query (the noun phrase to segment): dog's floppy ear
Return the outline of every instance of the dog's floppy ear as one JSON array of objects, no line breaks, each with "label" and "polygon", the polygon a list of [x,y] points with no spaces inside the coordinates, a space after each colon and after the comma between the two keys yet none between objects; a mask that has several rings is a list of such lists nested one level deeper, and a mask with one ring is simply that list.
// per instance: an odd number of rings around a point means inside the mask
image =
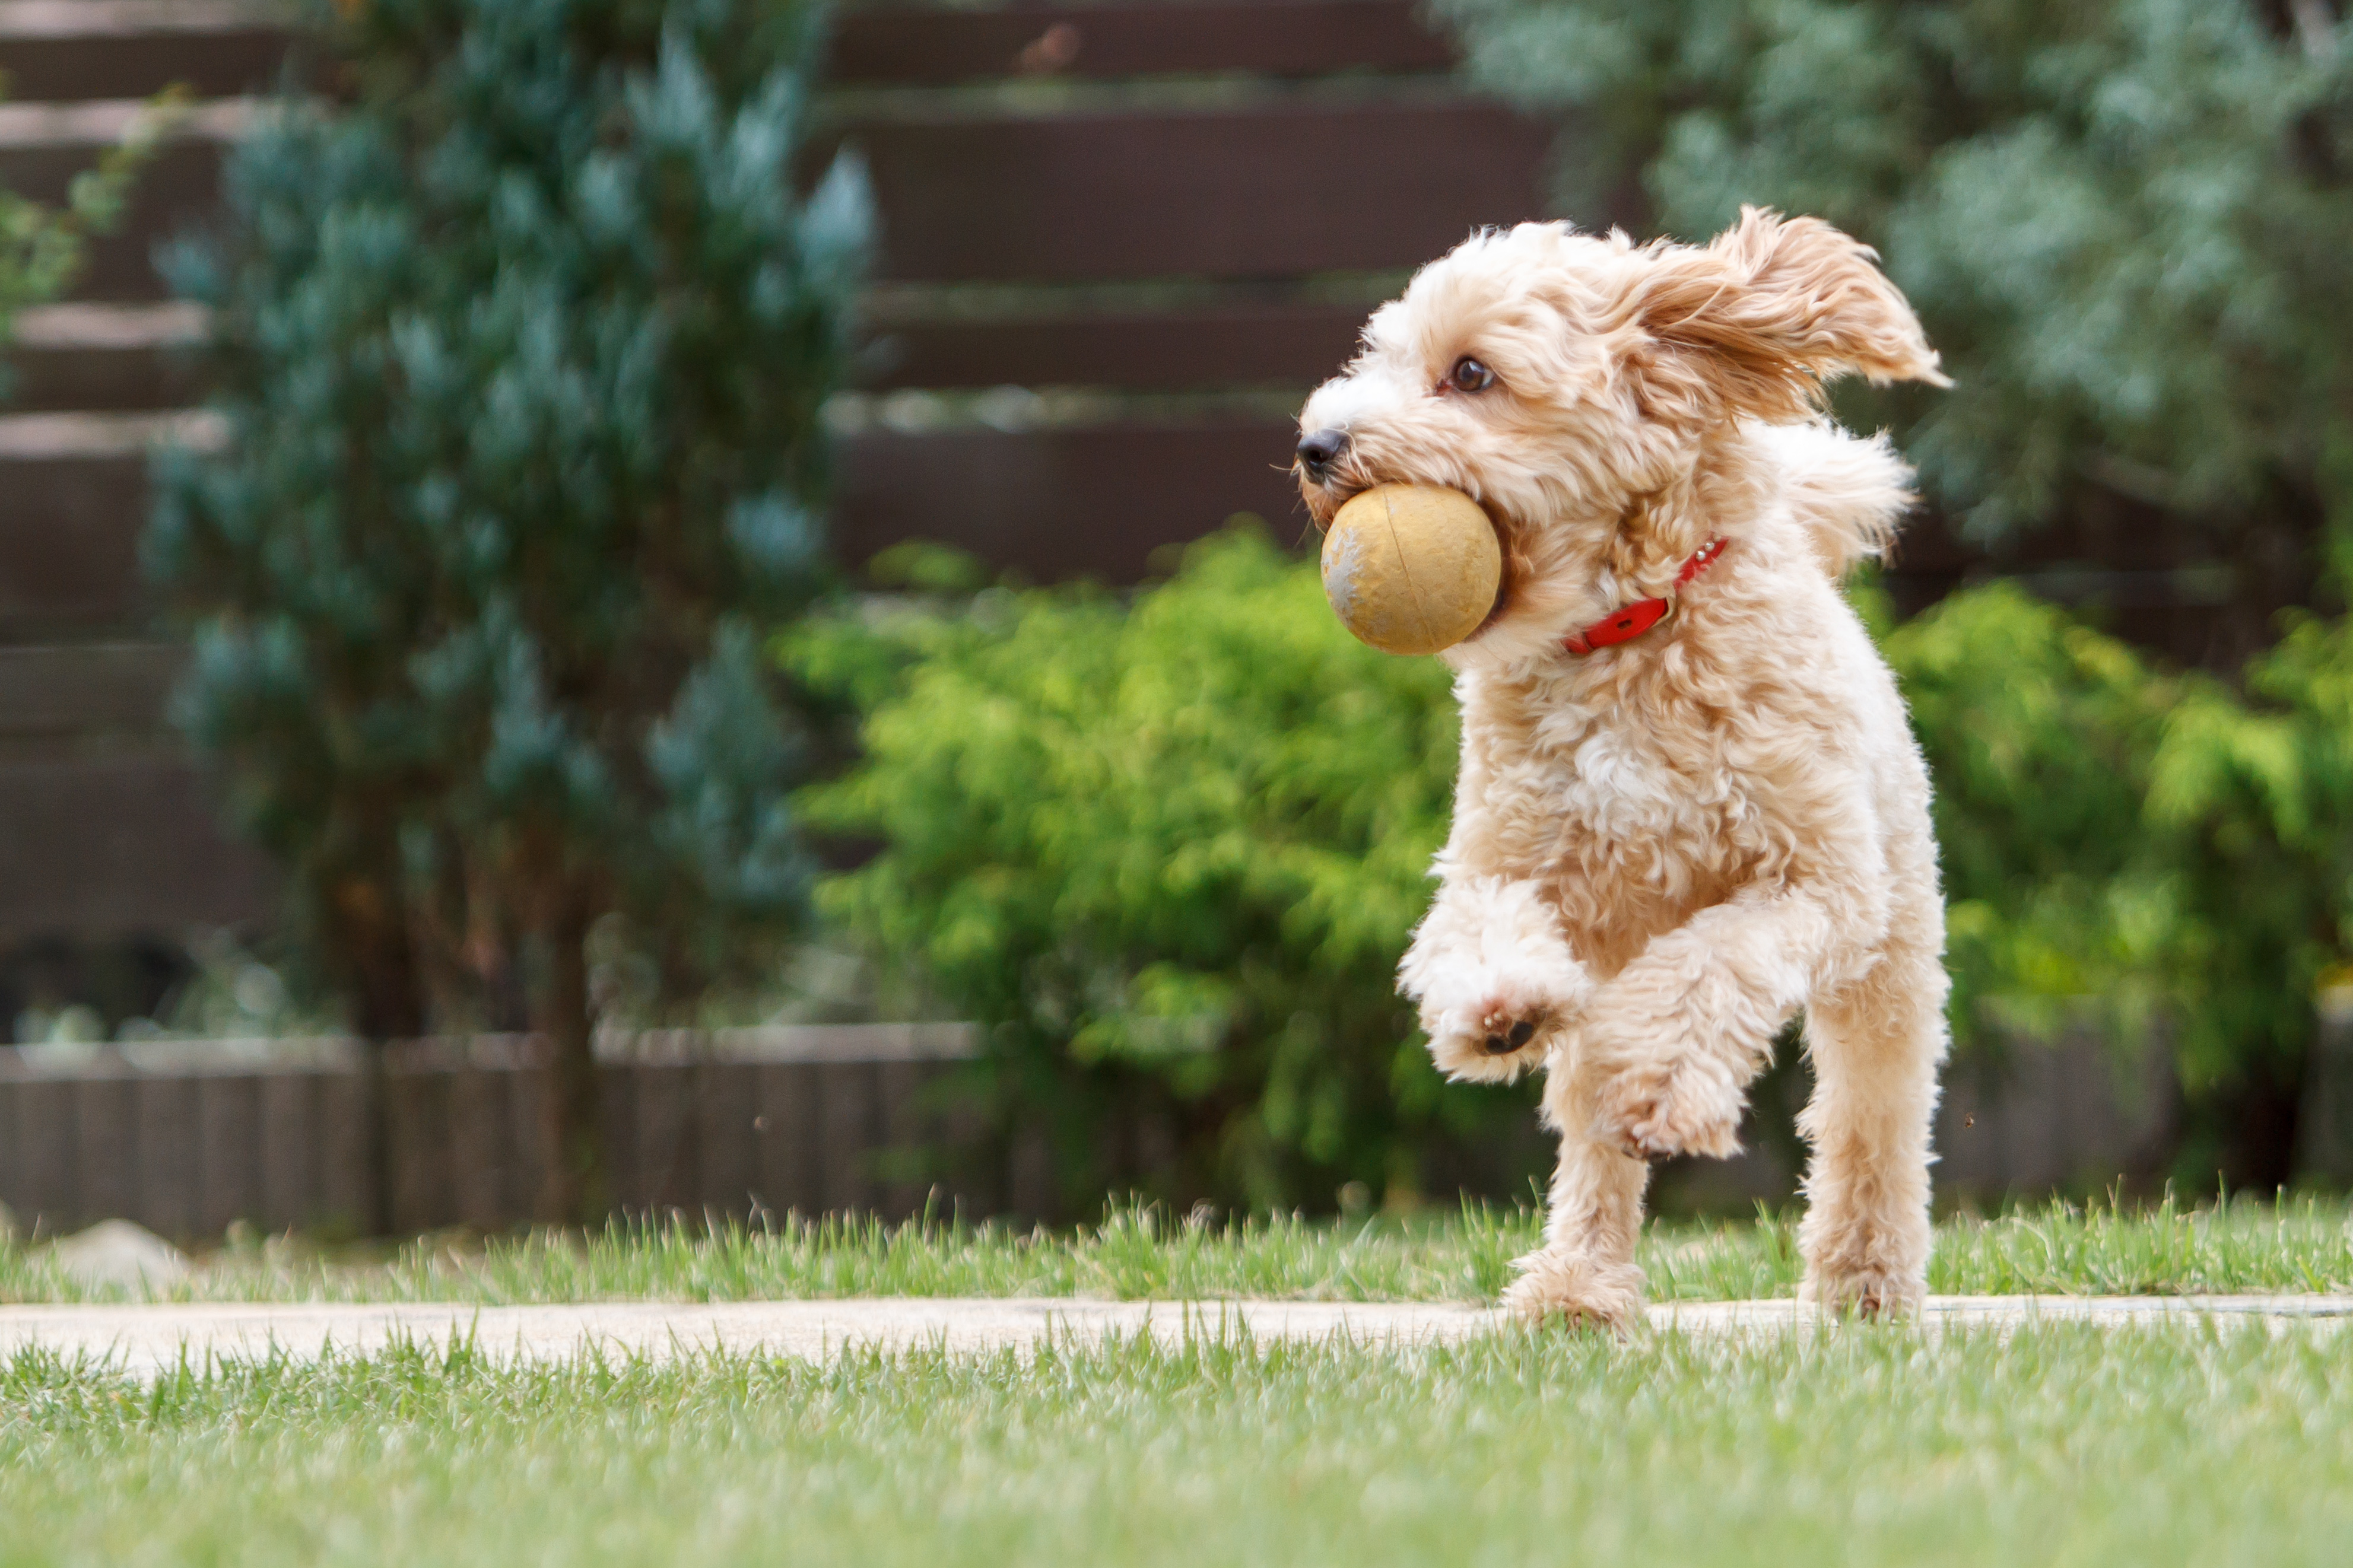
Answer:
[{"label": "dog's floppy ear", "polygon": [[1627,324],[1634,332],[1635,370],[1645,401],[1700,414],[1711,405],[1776,422],[1802,417],[1811,409],[1822,381],[1857,372],[1877,384],[1907,379],[1949,385],[1912,309],[1875,264],[1875,252],[1818,218],[1784,218],[1771,210],[1744,205],[1738,223],[1704,247],[1672,246],[1656,248],[1628,300]]}]

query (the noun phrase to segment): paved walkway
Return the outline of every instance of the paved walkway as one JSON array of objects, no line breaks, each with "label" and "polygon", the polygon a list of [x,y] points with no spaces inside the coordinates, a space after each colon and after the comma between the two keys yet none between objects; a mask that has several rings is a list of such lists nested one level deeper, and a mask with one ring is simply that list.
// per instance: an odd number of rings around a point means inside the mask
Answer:
[{"label": "paved walkway", "polygon": [[[1247,1332],[1259,1339],[1319,1340],[1340,1334],[1368,1343],[1422,1344],[1462,1340],[1504,1324],[1495,1310],[1447,1303],[1339,1303],[1277,1301],[1122,1302],[1082,1300],[912,1298],[723,1303],[630,1302],[493,1307],[446,1303],[54,1305],[0,1306],[0,1358],[31,1347],[111,1363],[141,1374],[192,1360],[372,1352],[400,1341],[436,1347],[470,1335],[480,1348],[501,1360],[561,1358],[594,1345],[610,1353],[663,1357],[711,1348],[820,1357],[848,1346],[940,1346],[965,1352],[1033,1346],[1049,1338],[1091,1342],[1113,1335]],[[2034,1321],[2087,1321],[2110,1327],[2219,1321],[2330,1329],[2353,1319],[2353,1296],[2196,1297],[2192,1298],[1933,1297],[1922,1316],[1926,1327],[2012,1327]],[[1822,1320],[1793,1300],[1658,1304],[1651,1310],[1654,1329],[1711,1335],[1789,1332],[1811,1328]]]}]

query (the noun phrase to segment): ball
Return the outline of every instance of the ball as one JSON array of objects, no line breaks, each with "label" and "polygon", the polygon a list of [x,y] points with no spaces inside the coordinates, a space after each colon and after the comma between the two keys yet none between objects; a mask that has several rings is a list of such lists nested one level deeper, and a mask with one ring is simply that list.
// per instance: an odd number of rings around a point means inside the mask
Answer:
[{"label": "ball", "polygon": [[1363,491],[1340,507],[1326,533],[1321,553],[1321,572],[1327,597],[1342,624],[1361,641],[1394,655],[1427,655],[1452,647],[1475,632],[1493,611],[1502,577],[1502,548],[1489,518],[1477,503],[1460,490],[1437,486],[1391,484]]}]

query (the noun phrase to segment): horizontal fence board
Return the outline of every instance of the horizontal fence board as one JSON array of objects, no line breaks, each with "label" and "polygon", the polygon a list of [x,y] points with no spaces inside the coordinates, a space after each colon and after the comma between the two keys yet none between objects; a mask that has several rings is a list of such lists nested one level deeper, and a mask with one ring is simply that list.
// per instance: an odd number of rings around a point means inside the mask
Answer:
[{"label": "horizontal fence board", "polygon": [[141,345],[28,345],[21,342],[8,350],[6,395],[0,397],[0,414],[54,410],[108,411],[163,410],[187,406],[201,401],[204,386],[196,355],[185,346]]},{"label": "horizontal fence board", "polygon": [[144,458],[135,453],[0,458],[0,482],[10,500],[0,511],[0,639],[21,642],[41,637],[138,626],[146,616],[147,597],[138,570],[138,539],[145,519],[148,486]]},{"label": "horizontal fence board", "polygon": [[1541,174],[1554,127],[1484,102],[1455,100],[1385,106],[1285,105],[1216,112],[1089,112],[1035,119],[960,116],[857,123],[842,134],[866,156],[884,221],[879,275],[897,281],[1081,280],[1192,275],[1223,279],[1414,267],[1449,249],[1477,226],[1511,224],[1544,213]]},{"label": "horizontal fence board", "polygon": [[1403,0],[1250,0],[1240,4],[1083,5],[1024,5],[987,10],[879,8],[849,11],[839,16],[828,63],[830,79],[846,84],[933,85],[1024,75],[1057,75],[1092,79],[1180,73],[1240,72],[1298,77],[1353,69],[1415,71],[1444,69],[1453,59],[1450,45],[1418,23],[1415,5]]},{"label": "horizontal fence board", "polygon": [[228,924],[259,915],[269,909],[270,875],[259,853],[230,838],[194,764],[174,758],[93,757],[0,763],[0,818],[9,828],[0,838],[0,942],[43,934],[105,936],[135,931],[176,933],[190,926]]},{"label": "horizontal fence board", "polygon": [[0,648],[0,740],[17,742],[104,735],[154,735],[166,730],[169,696],[187,660],[185,649],[169,644],[127,643],[74,647]]},{"label": "horizontal fence board", "polygon": [[125,1213],[137,1201],[138,1173],[135,1155],[137,1114],[136,1086],[127,1080],[92,1080],[79,1086],[74,1107],[75,1189],[72,1205],[75,1225],[84,1225],[111,1215]]},{"label": "horizontal fence board", "polygon": [[[85,249],[85,263],[68,293],[78,300],[148,301],[164,298],[168,290],[153,262],[157,246],[185,234],[197,232],[218,222],[218,180],[224,141],[215,136],[199,136],[165,143],[139,173],[116,230],[92,239]],[[0,147],[0,186],[45,203],[60,202],[73,175],[94,163],[98,148],[67,143]]]},{"label": "horizontal fence board", "polygon": [[1123,584],[1143,579],[1156,550],[1210,533],[1237,511],[1259,513],[1285,545],[1301,539],[1308,525],[1293,481],[1282,471],[1297,437],[1290,426],[1250,422],[1194,426],[1116,426],[1008,434],[972,430],[921,436],[869,435],[845,442],[838,472],[835,536],[839,558],[858,566],[881,549],[909,539],[933,539],[970,552],[994,565],[1048,580],[1086,576]]},{"label": "horizontal fence board", "polygon": [[216,99],[266,91],[277,84],[289,52],[290,36],[280,29],[257,26],[247,29],[207,34],[154,33],[127,37],[91,36],[32,39],[0,37],[0,68],[9,71],[12,100],[65,102],[149,98],[171,87],[185,85],[199,99]]},{"label": "horizontal fence board", "polygon": [[[1215,71],[1302,77],[1349,70],[1427,71],[1447,68],[1453,57],[1447,42],[1420,25],[1409,0],[1251,0],[1248,3],[1155,5],[1022,5],[979,11],[917,7],[859,8],[838,16],[828,57],[828,79],[852,85],[925,86],[1018,76],[1050,75],[1093,79]],[[0,3],[0,67],[10,72],[13,97],[23,101],[144,98],[177,81],[206,98],[249,92],[273,84],[294,34],[248,8],[187,5],[129,6],[70,0],[32,5]]]},{"label": "horizontal fence board", "polygon": [[976,388],[997,385],[1097,387],[1148,392],[1256,384],[1311,386],[1335,374],[1353,356],[1367,307],[1285,303],[1229,305],[1182,310],[981,321],[880,322],[861,384],[871,388]]},{"label": "horizontal fence board", "polygon": [[174,84],[184,84],[198,97],[229,96],[268,87],[276,80],[291,38],[286,26],[259,14],[259,7],[212,5],[204,0],[138,0],[127,5],[104,0],[0,0],[0,68],[8,72],[10,98],[22,102],[143,99]]},{"label": "horizontal fence board", "polygon": [[[948,1062],[902,1058],[881,1060],[607,1063],[599,1069],[616,1209],[633,1215],[919,1215],[1080,1219],[1094,1215],[1101,1195],[1058,1194],[1042,1126],[1016,1127],[1008,1144],[988,1132],[972,1085]],[[122,1076],[90,1069],[0,1074],[0,1200],[40,1236],[121,1216],[180,1239],[212,1239],[234,1221],[349,1228],[368,1211],[359,1070],[350,1062],[338,1067]],[[2147,1175],[2170,1141],[2179,1098],[2162,1045],[2124,1060],[2085,1039],[1950,1068],[1936,1131],[1939,1190],[1982,1198],[2104,1184],[2121,1173]],[[527,1104],[544,1089],[544,1069],[511,1052],[460,1059],[442,1052],[393,1058],[387,1069],[395,1225],[412,1233],[461,1225],[495,1231],[528,1222],[543,1168]],[[1142,1105],[1123,1104],[1102,1119],[1100,1161],[1115,1186],[1164,1189],[1178,1178],[1172,1131]],[[1787,1196],[1797,1177],[1767,1149],[1730,1163],[1696,1162],[1672,1174],[1686,1191]]]},{"label": "horizontal fence board", "polygon": [[[1219,279],[1290,278],[1322,272],[1409,268],[1445,251],[1476,226],[1507,224],[1543,215],[1542,172],[1555,127],[1481,100],[1443,100],[1390,105],[1291,103],[1222,111],[1097,110],[1036,118],[964,114],[852,121],[839,133],[866,158],[883,220],[879,276],[894,281],[1087,280],[1192,275]],[[93,243],[76,300],[153,300],[164,292],[152,258],[156,246],[214,215],[222,143],[207,137],[167,146],[139,185],[118,232]],[[53,200],[92,155],[87,147],[0,148],[0,184]]]}]

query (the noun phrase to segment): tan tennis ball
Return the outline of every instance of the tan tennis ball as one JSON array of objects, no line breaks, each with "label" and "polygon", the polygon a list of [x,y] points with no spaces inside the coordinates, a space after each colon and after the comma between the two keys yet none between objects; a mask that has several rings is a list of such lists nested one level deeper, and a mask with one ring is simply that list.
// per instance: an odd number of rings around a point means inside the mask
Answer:
[{"label": "tan tennis ball", "polygon": [[1502,577],[1501,546],[1488,517],[1476,502],[1460,490],[1435,486],[1392,484],[1363,491],[1340,507],[1325,534],[1320,566],[1328,599],[1340,620],[1359,640],[1387,652],[1411,656],[1435,653],[1461,642],[1482,626],[1493,609]]}]

